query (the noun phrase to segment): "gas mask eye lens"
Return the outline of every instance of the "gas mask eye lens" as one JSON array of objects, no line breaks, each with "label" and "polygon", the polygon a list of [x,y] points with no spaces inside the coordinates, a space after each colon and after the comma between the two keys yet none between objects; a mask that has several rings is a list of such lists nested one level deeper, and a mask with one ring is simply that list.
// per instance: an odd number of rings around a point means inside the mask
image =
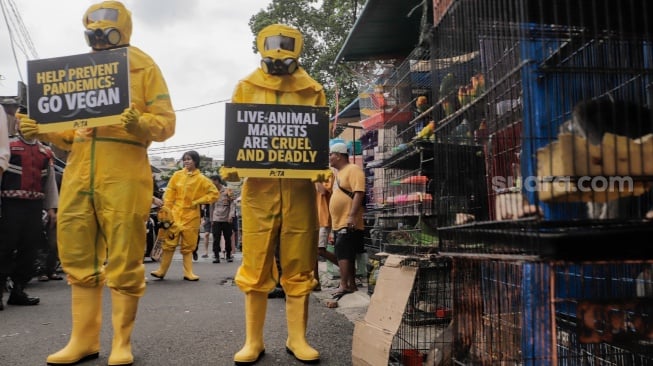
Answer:
[{"label": "gas mask eye lens", "polygon": [[118,18],[118,10],[116,9],[101,8],[91,12],[87,15],[87,19],[89,23],[94,22],[105,20],[115,22],[117,22]]},{"label": "gas mask eye lens", "polygon": [[264,45],[265,50],[269,50],[280,49],[289,51],[294,52],[295,48],[295,39],[291,37],[288,37],[280,35],[275,35],[277,36],[272,36],[265,38]]}]

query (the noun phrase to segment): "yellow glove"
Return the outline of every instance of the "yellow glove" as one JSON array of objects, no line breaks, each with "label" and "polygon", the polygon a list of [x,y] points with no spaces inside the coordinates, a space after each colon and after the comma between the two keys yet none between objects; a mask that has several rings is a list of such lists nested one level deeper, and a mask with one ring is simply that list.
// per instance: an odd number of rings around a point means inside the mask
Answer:
[{"label": "yellow glove", "polygon": [[16,113],[16,117],[20,120],[20,131],[23,136],[24,137],[29,140],[36,138],[38,138],[39,132],[39,128],[37,122],[26,115],[20,113]]},{"label": "yellow glove", "polygon": [[121,115],[121,121],[123,125],[129,132],[134,133],[138,133],[140,130],[139,122],[141,114],[136,108],[133,102],[130,107],[125,109]]},{"label": "yellow glove", "polygon": [[165,222],[169,223],[169,224],[173,222],[173,216],[171,211],[168,207],[164,206],[161,206],[157,214],[157,219],[158,217],[159,222],[163,223]]}]

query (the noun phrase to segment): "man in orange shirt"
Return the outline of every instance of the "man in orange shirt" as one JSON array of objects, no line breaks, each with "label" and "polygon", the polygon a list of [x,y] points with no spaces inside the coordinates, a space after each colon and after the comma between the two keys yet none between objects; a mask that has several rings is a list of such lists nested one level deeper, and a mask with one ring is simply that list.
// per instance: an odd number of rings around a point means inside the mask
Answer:
[{"label": "man in orange shirt", "polygon": [[[334,175],[332,175],[327,182],[315,182],[319,230],[318,243],[318,255],[328,260],[338,266],[338,260],[334,253],[328,251],[327,246],[331,233],[331,219],[329,211],[329,201],[331,197],[334,177]],[[315,262],[314,276],[318,283],[314,290],[315,291],[321,291],[321,283],[319,277],[318,261]]]}]

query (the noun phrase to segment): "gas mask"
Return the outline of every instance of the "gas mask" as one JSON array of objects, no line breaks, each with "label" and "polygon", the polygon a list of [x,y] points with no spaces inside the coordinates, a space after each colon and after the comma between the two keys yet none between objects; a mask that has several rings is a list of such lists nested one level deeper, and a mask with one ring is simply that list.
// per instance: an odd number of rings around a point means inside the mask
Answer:
[{"label": "gas mask", "polygon": [[261,69],[266,73],[272,75],[289,75],[296,71],[299,67],[298,62],[298,58],[303,46],[303,38],[301,34],[297,29],[281,24],[273,24],[260,31],[257,37],[257,47],[262,57],[261,62]]},{"label": "gas mask", "polygon": [[265,73],[272,75],[287,75],[291,74],[296,71],[298,66],[296,60],[291,58],[282,59],[273,59],[266,57],[261,60],[261,67]]},{"label": "gas mask", "polygon": [[99,29],[88,29],[84,31],[86,42],[90,47],[94,47],[99,44],[103,43],[110,46],[115,46],[119,44],[121,37],[119,30],[115,28]]}]

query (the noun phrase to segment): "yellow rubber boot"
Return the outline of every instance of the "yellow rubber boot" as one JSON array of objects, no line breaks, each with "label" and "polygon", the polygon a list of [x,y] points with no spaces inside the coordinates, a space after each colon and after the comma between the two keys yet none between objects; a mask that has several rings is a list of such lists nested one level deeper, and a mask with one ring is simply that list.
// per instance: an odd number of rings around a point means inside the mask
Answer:
[{"label": "yellow rubber boot", "polygon": [[119,292],[119,291],[112,289],[111,293],[112,297],[112,320],[113,330],[112,349],[108,361],[108,365],[133,365],[133,356],[131,346],[131,335],[133,328],[138,306],[139,298],[134,296],[130,296]]},{"label": "yellow rubber boot", "polygon": [[199,280],[199,276],[195,275],[192,268],[193,267],[192,254],[193,253],[186,253],[188,254],[183,254],[183,262],[184,280],[193,281],[197,281]]},{"label": "yellow rubber boot", "polygon": [[301,296],[290,296],[286,295],[286,316],[287,320],[288,336],[286,344],[286,351],[291,354],[300,361],[307,363],[319,362],[319,352],[310,346],[305,339],[308,314],[308,307],[309,295]]},{"label": "yellow rubber boot", "polygon": [[168,270],[172,260],[173,254],[174,256],[174,251],[163,251],[161,255],[159,269],[150,273],[152,276],[157,278],[162,279],[164,278]]},{"label": "yellow rubber boot", "polygon": [[102,298],[103,286],[91,287],[92,288],[71,285],[71,301],[72,323],[71,335],[68,344],[62,349],[55,353],[48,356],[46,361],[48,365],[72,365],[82,361],[98,358],[100,347],[100,333],[102,321]]},{"label": "yellow rubber boot", "polygon": [[260,357],[264,354],[265,350],[263,339],[263,330],[265,321],[267,305],[267,293],[251,291],[245,295],[246,336],[245,344],[234,356],[234,361],[236,365],[245,365],[252,364],[258,361]]}]

